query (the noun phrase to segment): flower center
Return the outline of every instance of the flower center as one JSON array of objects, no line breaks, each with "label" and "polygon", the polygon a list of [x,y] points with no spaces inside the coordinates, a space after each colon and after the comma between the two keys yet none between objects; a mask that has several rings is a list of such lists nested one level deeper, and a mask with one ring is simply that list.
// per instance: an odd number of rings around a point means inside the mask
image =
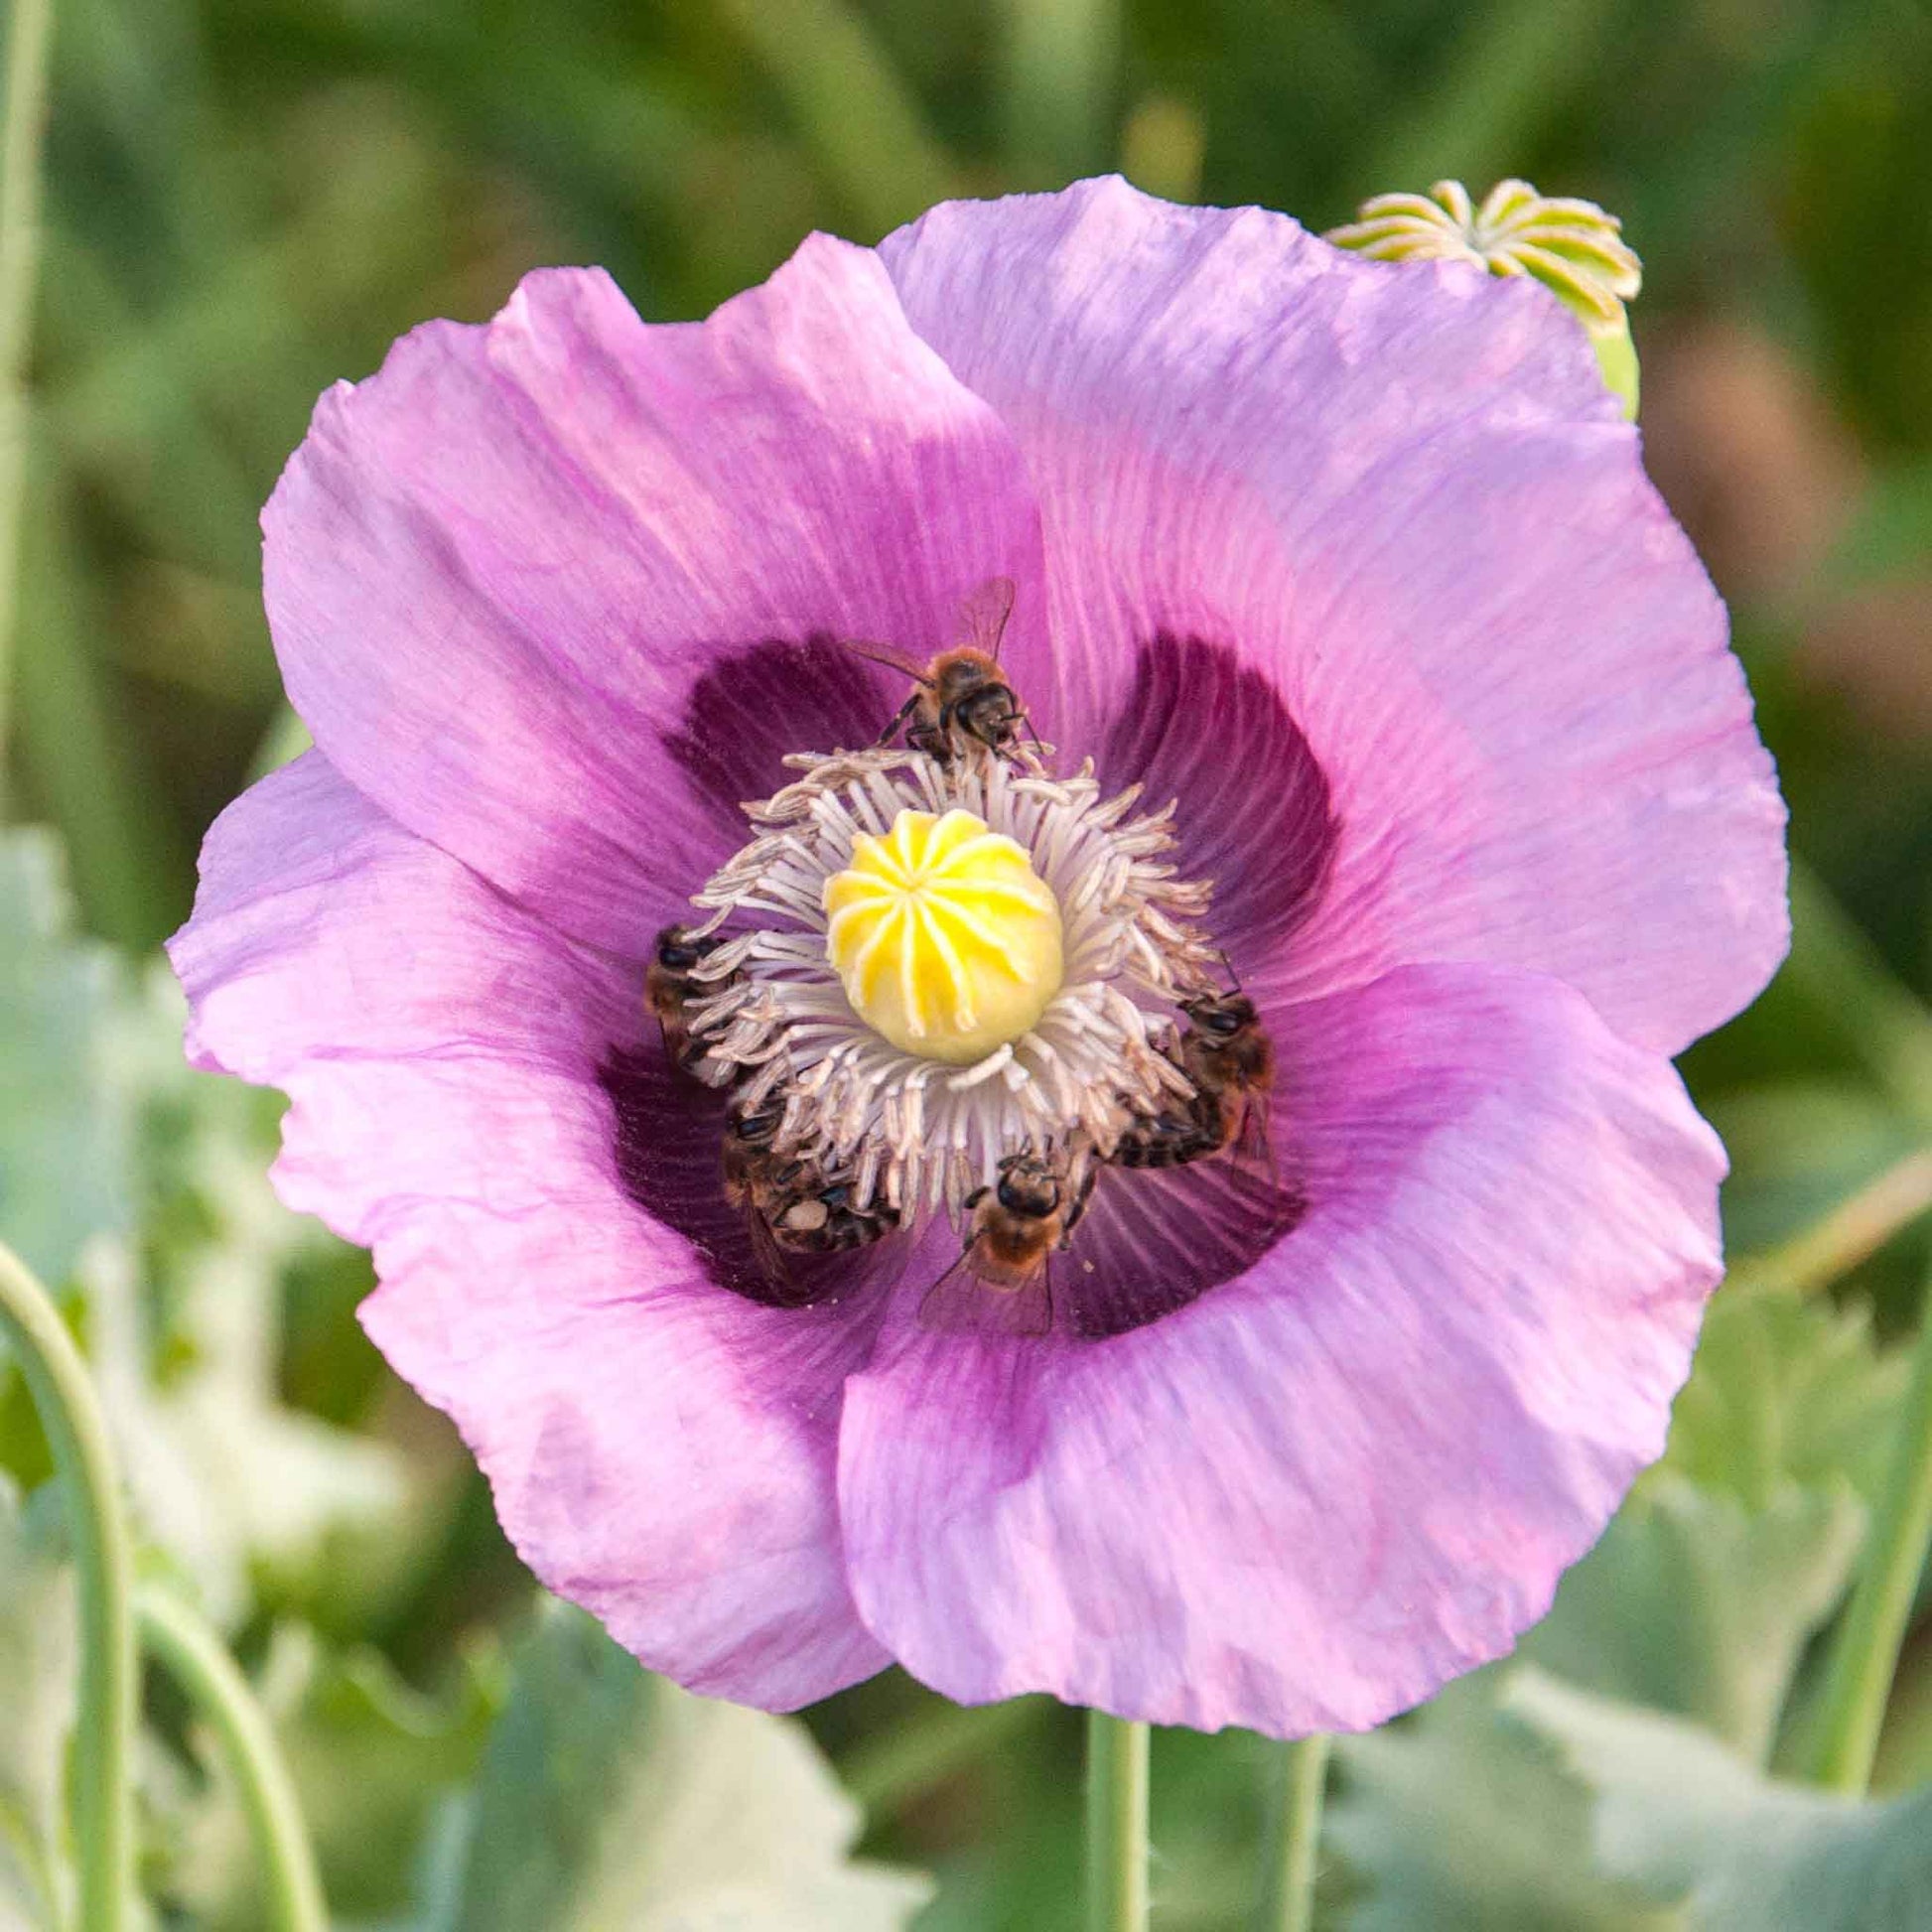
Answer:
[{"label": "flower center", "polygon": [[1213,988],[1220,954],[1197,922],[1208,907],[1209,885],[1176,876],[1171,808],[1133,817],[1139,787],[1104,798],[1090,764],[1059,778],[1031,759],[935,759],[911,748],[880,748],[788,759],[800,775],[769,799],[746,806],[754,838],[693,897],[710,917],[681,936],[698,954],[680,1010],[696,1051],[679,1062],[698,1079],[730,1092],[733,1118],[756,1124],[766,1156],[840,1191],[842,1207],[861,1214],[881,1201],[904,1222],[938,1209],[963,1222],[969,1197],[996,1184],[1011,1157],[1051,1158],[1074,1188],[1081,1165],[1109,1158],[1135,1122],[1161,1121],[1195,1092],[1178,1047],[1182,1002]]},{"label": "flower center", "polygon": [[994,831],[975,813],[956,807],[942,813],[900,808],[888,834],[856,837],[849,866],[825,880],[826,956],[839,975],[852,1009],[892,1044],[926,1059],[967,1065],[1030,1032],[1063,984],[1062,923],[1058,901],[1016,839]]}]

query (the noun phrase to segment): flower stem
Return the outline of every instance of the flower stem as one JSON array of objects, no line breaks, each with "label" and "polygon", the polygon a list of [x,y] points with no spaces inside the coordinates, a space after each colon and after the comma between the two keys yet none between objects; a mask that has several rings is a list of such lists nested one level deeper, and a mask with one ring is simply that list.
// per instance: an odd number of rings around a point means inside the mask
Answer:
[{"label": "flower stem", "polygon": [[1813,1751],[1813,1776],[1829,1788],[1855,1793],[1866,1791],[1896,1664],[1932,1537],[1932,1291],[1929,1287],[1894,1456],[1859,1581],[1830,1657]]},{"label": "flower stem", "polygon": [[1810,1293],[1825,1288],[1874,1253],[1932,1207],[1932,1148],[1920,1148],[1901,1158],[1814,1222],[1772,1248],[1747,1256],[1731,1274],[1732,1289]]},{"label": "flower stem", "polygon": [[132,1891],[132,1817],[128,1780],[135,1726],[137,1676],[131,1608],[132,1558],[117,1472],[101,1410],[83,1362],[50,1297],[9,1248],[0,1243],[0,1332],[15,1350],[65,1488],[77,1578],[80,1635],[76,1718],[69,1783],[78,1887],[78,1922],[90,1932],[122,1932]]},{"label": "flower stem", "polygon": [[0,126],[0,798],[4,797],[4,759],[9,738],[12,646],[17,623],[17,584],[26,454],[27,408],[24,385],[38,269],[41,160],[53,19],[52,0],[12,0],[6,46],[4,124]]},{"label": "flower stem", "polygon": [[1310,1932],[1312,1922],[1319,1837],[1330,1748],[1329,1736],[1318,1733],[1286,1745],[1282,1755],[1282,1789],[1270,1836],[1262,1903],[1256,1932]]},{"label": "flower stem", "polygon": [[1087,1735],[1087,1834],[1088,1921],[1090,1932],[1144,1932],[1149,1917],[1148,1861],[1149,1727],[1090,1711]]},{"label": "flower stem", "polygon": [[166,1668],[216,1734],[236,1783],[264,1874],[268,1900],[268,1923],[280,1932],[327,1932],[328,1916],[311,1841],[288,1769],[266,1717],[231,1656],[206,1621],[174,1592],[146,1585],[137,1592],[136,1609],[143,1646]]}]

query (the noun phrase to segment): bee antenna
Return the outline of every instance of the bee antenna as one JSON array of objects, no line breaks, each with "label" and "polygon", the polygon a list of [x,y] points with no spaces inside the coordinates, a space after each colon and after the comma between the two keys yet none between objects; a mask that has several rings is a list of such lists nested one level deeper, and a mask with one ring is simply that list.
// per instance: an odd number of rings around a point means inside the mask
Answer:
[{"label": "bee antenna", "polygon": [[1225,949],[1217,947],[1217,951],[1230,984],[1230,991],[1238,996],[1242,991],[1242,984]]}]

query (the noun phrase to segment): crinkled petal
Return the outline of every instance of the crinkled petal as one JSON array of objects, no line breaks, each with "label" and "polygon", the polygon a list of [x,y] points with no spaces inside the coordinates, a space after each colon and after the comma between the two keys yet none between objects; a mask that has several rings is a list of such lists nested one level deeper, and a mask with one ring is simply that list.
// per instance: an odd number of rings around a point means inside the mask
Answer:
[{"label": "crinkled petal", "polygon": [[[1786,949],[1783,812],[1718,597],[1642,471],[1637,440],[1599,380],[1586,336],[1547,291],[1449,262],[1395,266],[1345,256],[1271,211],[1176,208],[1105,180],[1052,196],[943,205],[880,247],[910,321],[1019,439],[1045,523],[1056,681],[1034,696],[1047,734],[1070,746],[1103,740],[1149,639],[1163,632],[1230,647],[1269,677],[1328,780],[1340,840],[1320,910],[1276,969],[1284,991],[1304,997],[1358,983],[1406,960],[1483,960],[1550,972],[1583,989],[1626,1037],[1673,1052],[1749,1002]],[[1181,805],[1220,782],[1221,744],[1203,732]],[[1249,851],[1266,860],[1270,821],[1255,810]]]},{"label": "crinkled petal", "polygon": [[1137,1719],[1284,1734],[1372,1725],[1502,1651],[1547,1608],[1560,1573],[1591,1544],[1639,1468],[1662,1450],[1671,1398],[1687,1370],[1703,1300],[1720,1275],[1716,1201],[1724,1157],[1665,1060],[1619,1039],[1572,988],[1507,968],[1412,967],[1299,1010],[1284,1034],[1279,1121],[1309,1194],[1307,1216],[1252,1271],[1146,1328],[1090,1343],[932,1334],[897,1309],[871,1364],[849,1383],[840,1456],[841,1506],[855,1592],[865,1620],[914,1675],[963,1702],[1037,1691]]},{"label": "crinkled petal", "polygon": [[292,1099],[276,1180],[284,1199],[373,1250],[381,1286],[362,1311],[367,1328],[399,1372],[457,1421],[491,1480],[503,1526],[543,1581],[594,1610],[647,1663],[697,1690],[777,1708],[796,1707],[877,1670],[887,1658],[856,1620],[840,1564],[833,1467],[841,1381],[872,1340],[865,1307],[781,1313],[720,1289],[688,1241],[635,1206],[620,1180],[615,1122],[598,1074],[611,1048],[638,1046],[641,1019],[635,971],[558,937],[472,873],[389,820],[315,753],[265,779],[226,811],[208,836],[195,915],[170,948],[194,1007],[189,1049],[198,1064],[286,1089]]},{"label": "crinkled petal", "polygon": [[[691,704],[699,681],[761,642],[838,635],[880,638],[921,659],[954,637],[958,605],[983,580],[1004,573],[1021,586],[1011,648],[1023,663],[1043,639],[1037,520],[1015,450],[990,408],[962,388],[907,327],[875,254],[816,235],[768,283],[726,304],[704,325],[645,326],[601,270],[533,273],[488,327],[431,323],[397,343],[378,375],[325,395],[265,513],[265,601],[289,695],[336,768],[396,818],[576,937],[638,954],[662,915],[662,880],[688,892],[731,848],[706,795],[687,781],[692,746],[732,733],[730,712]],[[862,696],[867,743],[891,715],[907,681],[825,644],[821,669]],[[788,695],[778,678],[746,698],[781,714]],[[767,794],[787,775],[772,763],[739,797]]]}]

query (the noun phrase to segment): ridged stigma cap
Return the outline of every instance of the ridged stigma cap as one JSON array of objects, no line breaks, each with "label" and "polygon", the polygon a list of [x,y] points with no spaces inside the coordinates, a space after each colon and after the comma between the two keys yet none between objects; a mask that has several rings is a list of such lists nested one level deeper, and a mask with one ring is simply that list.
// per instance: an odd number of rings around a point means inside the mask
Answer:
[{"label": "ridged stigma cap", "polygon": [[893,1044],[915,1055],[956,1064],[969,1064],[1031,1030],[1060,987],[1063,975],[1061,914],[1056,899],[1018,842],[957,807],[940,814],[902,808],[886,836],[862,834],[855,840],[850,867],[825,881],[822,905],[828,914],[827,953],[855,1012]]}]

